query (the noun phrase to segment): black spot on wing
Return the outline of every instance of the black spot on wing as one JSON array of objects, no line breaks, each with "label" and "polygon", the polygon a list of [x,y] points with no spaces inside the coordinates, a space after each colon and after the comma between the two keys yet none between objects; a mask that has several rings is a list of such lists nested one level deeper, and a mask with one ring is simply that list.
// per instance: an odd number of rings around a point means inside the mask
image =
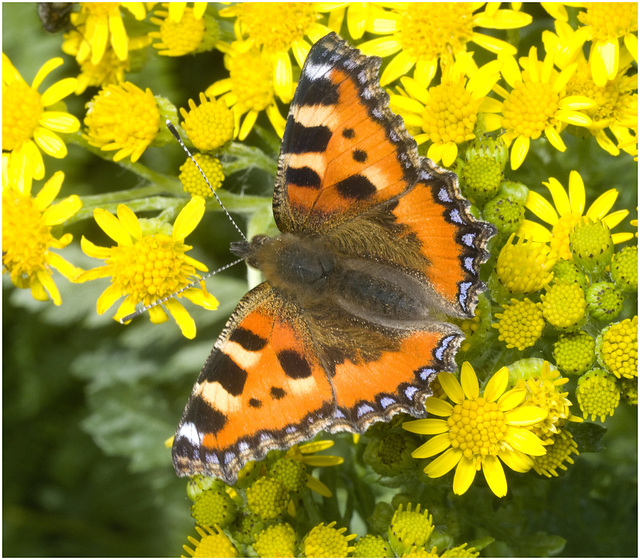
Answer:
[{"label": "black spot on wing", "polygon": [[306,359],[302,355],[295,351],[291,350],[284,350],[277,353],[278,359],[286,375],[292,379],[302,379],[310,377],[312,374],[311,369]]},{"label": "black spot on wing", "polygon": [[366,162],[368,158],[368,155],[365,150],[357,149],[352,152],[352,156],[355,162],[363,163]]},{"label": "black spot on wing", "polygon": [[244,348],[245,350],[253,352],[263,349],[267,345],[268,340],[248,330],[241,327],[238,327],[231,332],[229,340],[235,342]]},{"label": "black spot on wing", "polygon": [[347,139],[353,139],[355,136],[355,132],[353,128],[344,128],[342,132],[342,136]]},{"label": "black spot on wing", "polygon": [[271,387],[270,393],[273,399],[278,400],[283,399],[286,395],[286,393],[282,388],[273,386],[275,387]]},{"label": "black spot on wing", "polygon": [[285,183],[292,184],[302,187],[308,187],[316,189],[319,189],[321,185],[321,178],[313,169],[306,167],[297,168],[287,167],[285,175]]},{"label": "black spot on wing", "polygon": [[261,408],[262,404],[262,403],[259,399],[251,398],[248,403],[250,407],[255,408]]},{"label": "black spot on wing", "polygon": [[328,106],[337,104],[339,100],[338,90],[335,84],[327,77],[316,78],[312,80],[306,79],[303,71],[302,78],[298,84],[296,91],[294,104],[299,105],[305,105],[307,106],[320,105]]},{"label": "black spot on wing", "polygon": [[215,349],[210,355],[200,375],[198,381],[217,382],[229,393],[233,396],[239,396],[243,391],[247,376],[247,372],[235,363],[232,358],[222,351]]},{"label": "black spot on wing", "polygon": [[[211,406],[198,395],[195,395],[190,398],[186,412],[182,420],[181,425],[185,423],[193,423],[197,428],[200,433],[217,433],[224,427],[227,421],[226,415]],[[177,438],[176,441],[177,442],[185,438]]]},{"label": "black spot on wing", "polygon": [[365,177],[361,175],[353,175],[339,182],[336,187],[340,195],[346,198],[357,200],[364,200],[374,195],[377,190],[374,184]]},{"label": "black spot on wing", "polygon": [[324,126],[319,126],[307,127],[302,124],[295,121],[291,114],[288,118],[281,148],[282,153],[300,154],[312,152],[325,152],[332,135],[331,128]]}]

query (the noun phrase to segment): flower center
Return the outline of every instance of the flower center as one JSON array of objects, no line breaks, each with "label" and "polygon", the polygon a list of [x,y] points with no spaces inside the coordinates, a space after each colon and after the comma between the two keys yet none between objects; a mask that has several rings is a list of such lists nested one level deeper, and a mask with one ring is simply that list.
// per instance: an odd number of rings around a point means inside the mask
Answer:
[{"label": "flower center", "polygon": [[580,220],[580,215],[573,213],[562,215],[552,229],[552,238],[550,242],[551,249],[555,251],[560,259],[568,260],[572,260],[572,256],[570,250],[569,235]]},{"label": "flower center", "polygon": [[580,95],[593,99],[596,103],[595,107],[585,111],[592,119],[592,128],[604,128],[610,124],[610,119],[614,117],[614,110],[623,90],[617,78],[608,82],[603,88],[596,85],[592,78],[591,70],[587,62],[582,61],[573,75],[567,84],[566,93],[567,96]]},{"label": "flower center", "polygon": [[627,34],[638,30],[638,7],[637,3],[617,2],[595,2],[586,4],[586,11],[578,15],[579,20],[586,25],[591,25],[593,29],[594,37],[596,41],[619,38]]},{"label": "flower center", "polygon": [[244,33],[255,41],[256,46],[263,47],[266,52],[273,53],[289,49],[293,42],[301,40],[310,26],[316,21],[316,15],[312,3],[257,3],[250,2],[239,5],[238,20]]},{"label": "flower center", "polygon": [[43,112],[40,94],[19,79],[7,85],[3,84],[2,117],[2,132],[3,150],[10,151],[18,148],[25,142],[33,138],[34,132],[38,125],[40,116]]},{"label": "flower center", "polygon": [[184,245],[173,241],[170,236],[164,234],[146,235],[131,246],[121,246],[113,249],[113,256],[109,262],[113,267],[113,283],[124,293],[130,294],[135,301],[142,301],[147,304],[171,294],[186,284]]},{"label": "flower center", "polygon": [[481,458],[489,455],[496,456],[500,450],[500,445],[506,432],[507,426],[504,420],[504,413],[499,410],[496,402],[487,402],[484,396],[474,400],[465,399],[462,403],[455,405],[453,412],[447,421],[452,448],[459,448],[468,460],[474,457]]},{"label": "flower center", "polygon": [[274,91],[272,80],[273,72],[271,67],[261,55],[259,51],[253,49],[245,53],[225,56],[225,64],[229,70],[233,93],[237,96],[238,109],[243,113],[250,110],[261,111],[267,108],[274,99]]},{"label": "flower center", "polygon": [[518,136],[522,136],[534,139],[538,138],[545,128],[554,124],[553,116],[558,109],[559,95],[552,90],[551,84],[537,82],[522,82],[517,84],[509,96],[505,100],[503,104],[503,128],[513,132]]},{"label": "flower center", "polygon": [[160,27],[160,36],[163,43],[167,50],[171,51],[172,56],[179,56],[191,53],[197,49],[202,42],[205,32],[205,23],[204,18],[197,20],[193,15],[193,9],[187,8],[184,12],[183,16],[180,22],[173,21],[166,17]]},{"label": "flower center", "polygon": [[472,99],[471,95],[461,83],[446,83],[430,88],[430,100],[425,107],[422,117],[422,125],[424,132],[428,134],[433,143],[443,143],[452,142],[460,144],[474,137],[473,130],[477,119],[476,106]]},{"label": "flower center", "polygon": [[450,55],[465,51],[466,43],[471,40],[473,33],[473,12],[475,8],[474,4],[439,2],[437,3],[420,3],[412,4],[403,17],[400,23],[400,41],[406,54],[413,59],[424,59],[429,60],[445,55]]},{"label": "flower center", "polygon": [[37,272],[46,268],[46,252],[54,239],[50,232],[50,227],[45,224],[42,218],[42,214],[31,197],[22,196],[8,188],[3,192],[2,201],[2,234],[3,264],[9,272],[13,280],[22,287],[28,287],[30,276]]}]

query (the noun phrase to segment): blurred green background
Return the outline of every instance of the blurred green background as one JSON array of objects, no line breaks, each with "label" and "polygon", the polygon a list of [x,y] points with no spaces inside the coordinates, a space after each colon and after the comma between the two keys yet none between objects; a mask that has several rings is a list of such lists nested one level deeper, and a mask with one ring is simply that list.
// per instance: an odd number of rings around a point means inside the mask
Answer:
[{"label": "blurred green background", "polygon": [[[173,321],[153,327],[144,316],[125,329],[106,316],[96,316],[95,299],[108,284],[73,285],[54,274],[64,302],[60,308],[34,301],[28,291],[15,289],[3,274],[3,555],[8,556],[179,556],[187,535],[194,533],[184,481],[175,476],[165,440],[173,434],[192,385],[226,318],[247,288],[242,265],[207,283],[222,305],[216,313],[204,313],[194,306],[189,308],[199,328],[195,341],[183,339]],[[568,541],[561,556],[637,556],[637,409],[621,407],[614,418],[608,420],[603,453],[582,453],[567,475],[548,481],[533,480],[544,491],[535,502],[517,503],[518,494],[486,503],[486,515],[499,517],[514,507],[522,509],[527,521],[527,534],[522,536],[522,549],[535,556],[537,531],[560,535]],[[614,209],[627,208],[633,212],[637,204],[636,169],[628,156],[611,157],[593,143],[569,137],[566,155],[542,148],[531,153],[522,168],[508,177],[539,189],[542,181],[553,175],[566,187],[569,170],[578,169],[586,182],[588,204],[609,187],[620,187],[621,195]],[[34,4],[3,4],[3,50],[29,84],[44,61],[62,55],[66,62],[44,85],[75,73],[75,61],[60,52],[61,35],[50,35],[42,29]],[[143,71],[129,79],[182,107],[224,73],[220,52],[174,59],[152,55]],[[140,186],[140,178],[71,144],[68,157],[61,161],[45,157],[48,178],[58,168],[67,173],[61,196],[94,194]],[[213,269],[231,260],[227,245],[237,237],[219,212],[210,212],[187,242],[195,246],[195,256]],[[107,238],[90,219],[64,229],[74,234],[74,243],[62,254],[75,264],[88,269],[98,263],[81,255],[77,243],[83,234],[97,244],[107,244]],[[173,145],[147,151],[141,161],[152,169],[174,175],[184,158],[179,147]],[[273,178],[263,173],[231,177],[224,188],[269,196]],[[526,8],[538,16],[521,41],[525,47],[538,37],[543,24],[550,28],[551,21],[537,5]],[[68,110],[80,118],[95,89],[91,89],[80,97],[68,99]],[[624,316],[632,316],[636,310],[629,304]]]}]

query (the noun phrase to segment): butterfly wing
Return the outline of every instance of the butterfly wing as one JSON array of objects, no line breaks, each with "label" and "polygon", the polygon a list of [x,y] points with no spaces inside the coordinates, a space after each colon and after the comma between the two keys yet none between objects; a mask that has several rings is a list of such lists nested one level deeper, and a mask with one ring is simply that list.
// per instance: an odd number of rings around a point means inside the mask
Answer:
[{"label": "butterfly wing", "polygon": [[215,345],[197,380],[175,435],[172,452],[175,469],[179,475],[203,474],[221,478],[231,485],[235,481],[239,470],[246,462],[263,458],[269,449],[287,448],[296,443],[310,438],[332,421],[335,405],[331,386],[311,343],[308,328],[299,309],[276,294],[267,284],[263,283],[250,292],[242,299]]}]

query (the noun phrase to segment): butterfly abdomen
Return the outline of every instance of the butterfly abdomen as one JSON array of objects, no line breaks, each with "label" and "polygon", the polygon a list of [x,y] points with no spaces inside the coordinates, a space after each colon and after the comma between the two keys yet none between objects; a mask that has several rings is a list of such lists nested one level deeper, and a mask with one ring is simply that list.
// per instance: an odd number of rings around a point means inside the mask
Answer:
[{"label": "butterfly abdomen", "polygon": [[427,286],[417,278],[398,267],[370,259],[339,253],[325,238],[290,234],[283,234],[273,238],[257,237],[242,251],[235,251],[245,257],[249,263],[262,270],[269,285],[313,317],[318,308],[322,314],[327,307],[335,309],[337,313],[368,322],[374,326],[404,330],[419,328],[425,325],[432,313]]}]

